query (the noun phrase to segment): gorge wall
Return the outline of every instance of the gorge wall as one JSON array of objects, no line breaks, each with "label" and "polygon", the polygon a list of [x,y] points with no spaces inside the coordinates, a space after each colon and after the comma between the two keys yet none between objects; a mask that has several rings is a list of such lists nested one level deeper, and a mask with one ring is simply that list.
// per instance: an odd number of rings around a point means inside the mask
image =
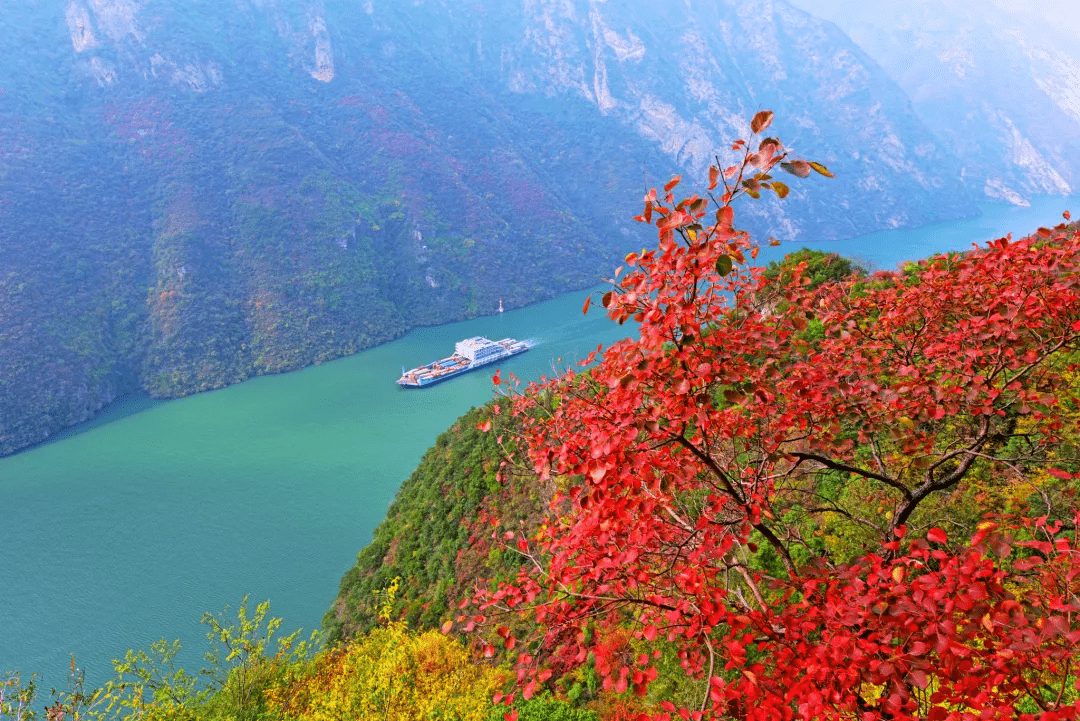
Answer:
[{"label": "gorge wall", "polygon": [[630,0],[524,0],[516,3],[344,2],[70,0],[12,5],[0,48],[0,454],[17,451],[91,415],[122,392],[138,388],[159,397],[178,396],[327,360],[391,339],[418,325],[443,323],[528,303],[595,282],[648,235],[630,221],[645,189],[680,171],[700,178],[714,154],[747,132],[747,120],[761,107],[779,110],[776,131],[795,151],[828,164],[838,179],[786,208],[774,201],[746,209],[751,231],[787,239],[853,236],[882,228],[915,225],[971,213],[976,192],[960,182],[960,162],[920,121],[902,90],[840,30],[778,0],[687,2],[643,13]]}]

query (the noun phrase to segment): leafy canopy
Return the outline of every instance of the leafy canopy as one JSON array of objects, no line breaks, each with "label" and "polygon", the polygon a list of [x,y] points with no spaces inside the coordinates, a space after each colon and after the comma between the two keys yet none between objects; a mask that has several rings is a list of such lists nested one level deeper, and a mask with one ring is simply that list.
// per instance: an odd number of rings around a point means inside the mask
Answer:
[{"label": "leafy canopy", "polygon": [[[815,280],[804,261],[770,279],[747,262],[757,249],[734,224],[733,200],[788,189],[770,175],[777,166],[802,178],[825,167],[790,157],[777,139],[734,144],[742,159],[726,169],[712,167],[707,192],[675,199],[679,178],[647,194],[638,220],[656,225],[659,246],[627,258],[601,302],[614,321],[637,320],[637,336],[608,347],[595,367],[511,392],[513,412],[482,422],[526,450],[508,458],[504,472],[527,472],[557,489],[548,520],[535,534],[499,533],[528,562],[518,577],[478,593],[479,614],[460,618],[489,644],[521,649],[517,674],[526,699],[563,673],[592,665],[608,689],[648,697],[661,660],[674,657],[699,693],[692,704],[654,698],[657,718],[846,719],[1072,718],[1075,714],[1080,562],[1075,535],[1076,432],[1062,420],[1074,416],[1080,309],[1080,239],[1064,225],[1016,242],[1002,238],[962,255],[933,257],[900,272]],[[767,128],[773,115],[763,111],[751,123],[756,136]],[[512,630],[532,626],[538,632],[518,638]]]}]

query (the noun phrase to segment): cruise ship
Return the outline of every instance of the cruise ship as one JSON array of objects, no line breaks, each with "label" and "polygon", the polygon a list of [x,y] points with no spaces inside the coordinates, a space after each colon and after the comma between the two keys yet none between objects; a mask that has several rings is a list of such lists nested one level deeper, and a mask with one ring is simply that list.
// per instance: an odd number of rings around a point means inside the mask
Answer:
[{"label": "cruise ship", "polygon": [[454,354],[447,358],[409,370],[402,369],[402,375],[396,382],[403,388],[424,388],[462,374],[524,352],[530,349],[535,342],[529,340],[521,341],[509,338],[493,341],[484,337],[479,336],[456,342]]}]

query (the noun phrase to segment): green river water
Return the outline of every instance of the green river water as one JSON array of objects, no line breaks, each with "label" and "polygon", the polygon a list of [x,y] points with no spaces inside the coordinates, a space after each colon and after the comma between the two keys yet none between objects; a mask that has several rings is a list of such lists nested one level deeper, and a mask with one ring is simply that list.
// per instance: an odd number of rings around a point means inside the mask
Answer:
[{"label": "green river water", "polygon": [[[396,490],[440,432],[465,410],[491,398],[490,368],[420,391],[402,391],[393,383],[402,369],[449,355],[455,341],[470,336],[537,338],[540,345],[502,366],[527,380],[549,373],[559,357],[563,365],[626,334],[596,309],[582,317],[583,290],[526,308],[448,326],[415,330],[400,340],[339,360],[289,374],[256,378],[230,388],[163,403],[136,395],[120,400],[91,422],[64,432],[53,441],[0,460],[0,669],[42,674],[45,687],[62,684],[71,653],[94,684],[111,674],[110,660],[161,638],[180,639],[188,650],[183,661],[197,669],[203,646],[201,613],[236,605],[246,593],[254,602],[270,599],[273,615],[285,617],[285,628],[317,629],[341,578],[382,518]],[[973,242],[1058,222],[1064,208],[1080,209],[1075,198],[1038,198],[1032,208],[985,206],[980,217],[911,230],[883,232],[850,241],[807,244],[856,256],[883,268],[937,251],[968,248]],[[799,245],[763,250],[763,261]]]}]

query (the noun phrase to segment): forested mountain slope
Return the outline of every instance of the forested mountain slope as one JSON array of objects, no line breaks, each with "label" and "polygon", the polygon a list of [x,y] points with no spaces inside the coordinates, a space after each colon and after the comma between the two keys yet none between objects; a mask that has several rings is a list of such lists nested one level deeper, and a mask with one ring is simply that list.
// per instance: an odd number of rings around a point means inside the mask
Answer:
[{"label": "forested mountain slope", "polygon": [[738,119],[763,106],[783,107],[792,146],[827,163],[839,176],[827,201],[811,198],[788,210],[764,204],[747,223],[764,237],[841,237],[899,225],[914,225],[971,212],[971,195],[957,184],[960,165],[916,118],[905,95],[842,33],[779,0],[701,2],[649,10],[628,2],[437,3],[343,2],[70,0],[5,6],[7,29],[0,42],[0,453],[12,452],[89,416],[124,390],[141,388],[156,396],[177,396],[352,353],[423,324],[440,323],[527,303],[593,282],[641,239],[624,214],[646,185],[677,170],[700,176],[709,157],[744,130]]}]

